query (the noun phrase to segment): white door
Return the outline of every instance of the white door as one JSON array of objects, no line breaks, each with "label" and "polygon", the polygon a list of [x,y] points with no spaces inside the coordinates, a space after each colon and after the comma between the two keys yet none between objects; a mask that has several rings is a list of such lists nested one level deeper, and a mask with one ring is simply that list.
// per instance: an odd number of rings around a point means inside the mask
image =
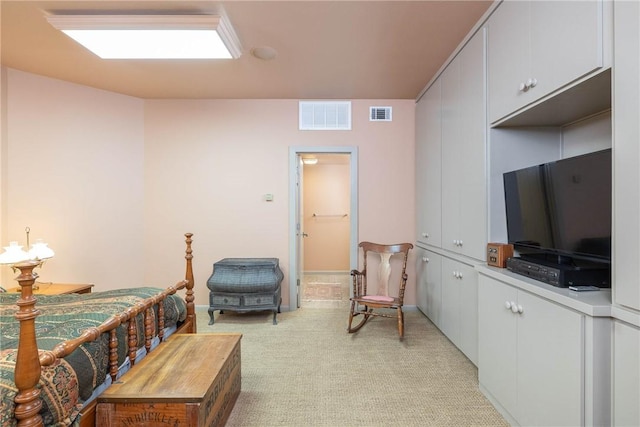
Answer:
[{"label": "white door", "polygon": [[304,221],[301,219],[304,218],[303,197],[304,190],[303,179],[303,168],[302,157],[298,156],[297,160],[296,175],[296,181],[297,193],[295,199],[296,221],[296,242],[298,250],[296,252],[296,270],[296,280],[292,287],[295,287],[295,292],[296,296],[295,301],[295,308],[299,308],[301,305],[301,283],[304,270],[304,237],[306,237],[306,233],[304,231]]}]

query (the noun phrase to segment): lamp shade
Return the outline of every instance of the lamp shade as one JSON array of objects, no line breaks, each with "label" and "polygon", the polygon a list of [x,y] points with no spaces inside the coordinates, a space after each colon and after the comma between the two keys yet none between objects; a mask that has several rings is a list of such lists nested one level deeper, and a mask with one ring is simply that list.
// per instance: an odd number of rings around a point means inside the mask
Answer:
[{"label": "lamp shade", "polygon": [[29,260],[30,256],[27,252],[22,249],[23,247],[16,242],[10,242],[9,246],[3,248],[6,250],[0,255],[0,264],[15,264],[24,261]]},{"label": "lamp shade", "polygon": [[48,247],[47,243],[44,243],[41,239],[37,239],[35,243],[30,246],[32,246],[28,253],[29,259],[36,260],[43,260],[51,258],[54,256],[54,251]]}]

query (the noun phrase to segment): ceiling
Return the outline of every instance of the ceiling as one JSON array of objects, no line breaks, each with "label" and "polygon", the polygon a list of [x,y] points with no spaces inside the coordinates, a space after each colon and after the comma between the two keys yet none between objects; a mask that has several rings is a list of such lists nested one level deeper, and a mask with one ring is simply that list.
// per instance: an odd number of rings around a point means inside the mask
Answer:
[{"label": "ceiling", "polygon": [[[241,1],[131,1],[113,0],[91,1],[13,1],[1,0],[1,61],[3,66],[140,98],[235,99],[415,99],[422,90],[493,2],[480,0],[406,1]],[[47,23],[45,13],[61,13],[67,11],[90,13],[126,13],[146,11],[153,13],[226,13],[242,44],[242,56],[236,60],[101,60]],[[266,46],[275,49],[278,55],[269,61],[252,56],[252,49]]]}]

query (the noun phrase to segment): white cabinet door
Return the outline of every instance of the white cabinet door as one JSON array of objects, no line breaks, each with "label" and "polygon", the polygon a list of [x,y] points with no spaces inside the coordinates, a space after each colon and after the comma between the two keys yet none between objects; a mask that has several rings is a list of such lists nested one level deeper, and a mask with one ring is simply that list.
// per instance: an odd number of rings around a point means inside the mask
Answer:
[{"label": "white cabinet door", "polygon": [[458,191],[460,192],[460,208],[459,225],[460,253],[475,259],[484,261],[486,257],[487,231],[487,223],[486,130],[485,63],[485,30],[481,29],[469,42],[459,56],[460,66],[460,87],[458,105],[460,113],[460,145],[458,172],[460,176]]},{"label": "white cabinet door", "polygon": [[460,281],[457,277],[458,268],[457,267],[459,263],[443,256],[442,261],[442,291],[441,322],[440,329],[457,347],[459,342],[460,318]]},{"label": "white cabinet door", "polygon": [[459,281],[461,282],[460,289],[460,326],[458,347],[469,359],[473,364],[477,366],[478,352],[478,273],[473,267],[459,262],[457,267],[460,273]]},{"label": "white cabinet door", "polygon": [[428,308],[427,275],[427,251],[417,246],[415,249],[416,259],[415,271],[416,277],[416,304],[419,310],[428,317]]},{"label": "white cabinet door", "polygon": [[518,317],[517,363],[518,399],[517,421],[524,426],[577,426],[583,424],[583,392],[584,360],[583,356],[584,320],[582,315],[533,295],[519,290],[518,295],[518,303],[522,310]]},{"label": "white cabinet door", "polygon": [[617,321],[614,327],[614,378],[613,391],[614,395],[613,404],[613,425],[617,427],[628,426],[640,426],[640,330]]},{"label": "white cabinet door", "polygon": [[461,150],[461,120],[458,102],[462,97],[460,91],[460,62],[458,56],[448,66],[440,77],[442,84],[442,117],[442,194],[442,248],[458,252],[458,247],[457,243],[460,238],[459,226],[460,222],[461,188],[461,178],[464,171],[461,164],[463,154]]},{"label": "white cabinet door", "polygon": [[488,63],[489,67],[489,121],[494,122],[578,79],[603,66],[604,35],[603,28],[603,4],[602,0],[584,1],[525,1],[505,0],[489,19]]},{"label": "white cabinet door", "polygon": [[523,1],[504,1],[495,11],[489,20],[488,37],[488,57],[489,77],[488,81],[489,95],[489,114],[491,122],[498,120],[528,103],[532,97],[531,93],[519,90],[519,86],[529,73],[529,52],[528,48],[529,40],[529,2]]},{"label": "white cabinet door", "polygon": [[442,257],[442,283],[441,330],[473,363],[477,365],[478,338],[477,325],[477,273],[473,267],[446,257]]},{"label": "white cabinet door", "polygon": [[436,80],[416,105],[416,209],[417,241],[439,247],[441,243],[441,157],[440,80]]},{"label": "white cabinet door", "polygon": [[417,247],[416,256],[417,294],[417,303],[418,307],[436,326],[440,327],[440,312],[442,301],[441,294],[442,286],[441,259],[440,255],[424,249]]},{"label": "white cabinet door", "polygon": [[517,353],[516,349],[517,337],[517,319],[510,309],[511,302],[517,302],[517,289],[481,275],[479,279],[478,290],[478,320],[479,342],[478,366],[479,382],[501,405],[511,416],[515,417],[517,407],[516,378],[516,371]]},{"label": "white cabinet door", "polygon": [[525,78],[536,78],[537,86],[529,90],[535,97],[539,98],[603,66],[603,15],[603,1],[530,1],[531,24],[530,33],[531,61],[530,75]]},{"label": "white cabinet door", "polygon": [[480,276],[478,293],[479,353],[479,382],[521,426],[576,426],[584,424],[584,386],[585,370],[584,339],[584,316],[546,300],[485,276]]},{"label": "white cabinet door", "polygon": [[486,220],[486,122],[484,57],[485,36],[484,29],[480,29],[441,75],[442,123],[442,248],[480,260],[484,260],[487,235]]},{"label": "white cabinet door", "polygon": [[640,143],[640,96],[640,83],[638,78],[640,71],[640,3],[636,1],[614,2],[614,64],[613,71],[614,87],[613,142],[614,199],[613,216],[614,223],[613,250],[613,293],[614,303],[634,309],[640,310],[640,221]]}]

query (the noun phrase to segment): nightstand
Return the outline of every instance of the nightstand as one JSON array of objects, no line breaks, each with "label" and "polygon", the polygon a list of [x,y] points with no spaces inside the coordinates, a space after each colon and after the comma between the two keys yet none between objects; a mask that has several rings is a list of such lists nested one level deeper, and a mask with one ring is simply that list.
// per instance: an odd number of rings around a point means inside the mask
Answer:
[{"label": "nightstand", "polygon": [[[34,289],[33,294],[47,295],[78,294],[82,294],[91,293],[94,284],[76,284],[56,283],[52,283],[36,283],[39,289]],[[16,287],[8,290],[8,292],[20,292],[20,288]]]}]

